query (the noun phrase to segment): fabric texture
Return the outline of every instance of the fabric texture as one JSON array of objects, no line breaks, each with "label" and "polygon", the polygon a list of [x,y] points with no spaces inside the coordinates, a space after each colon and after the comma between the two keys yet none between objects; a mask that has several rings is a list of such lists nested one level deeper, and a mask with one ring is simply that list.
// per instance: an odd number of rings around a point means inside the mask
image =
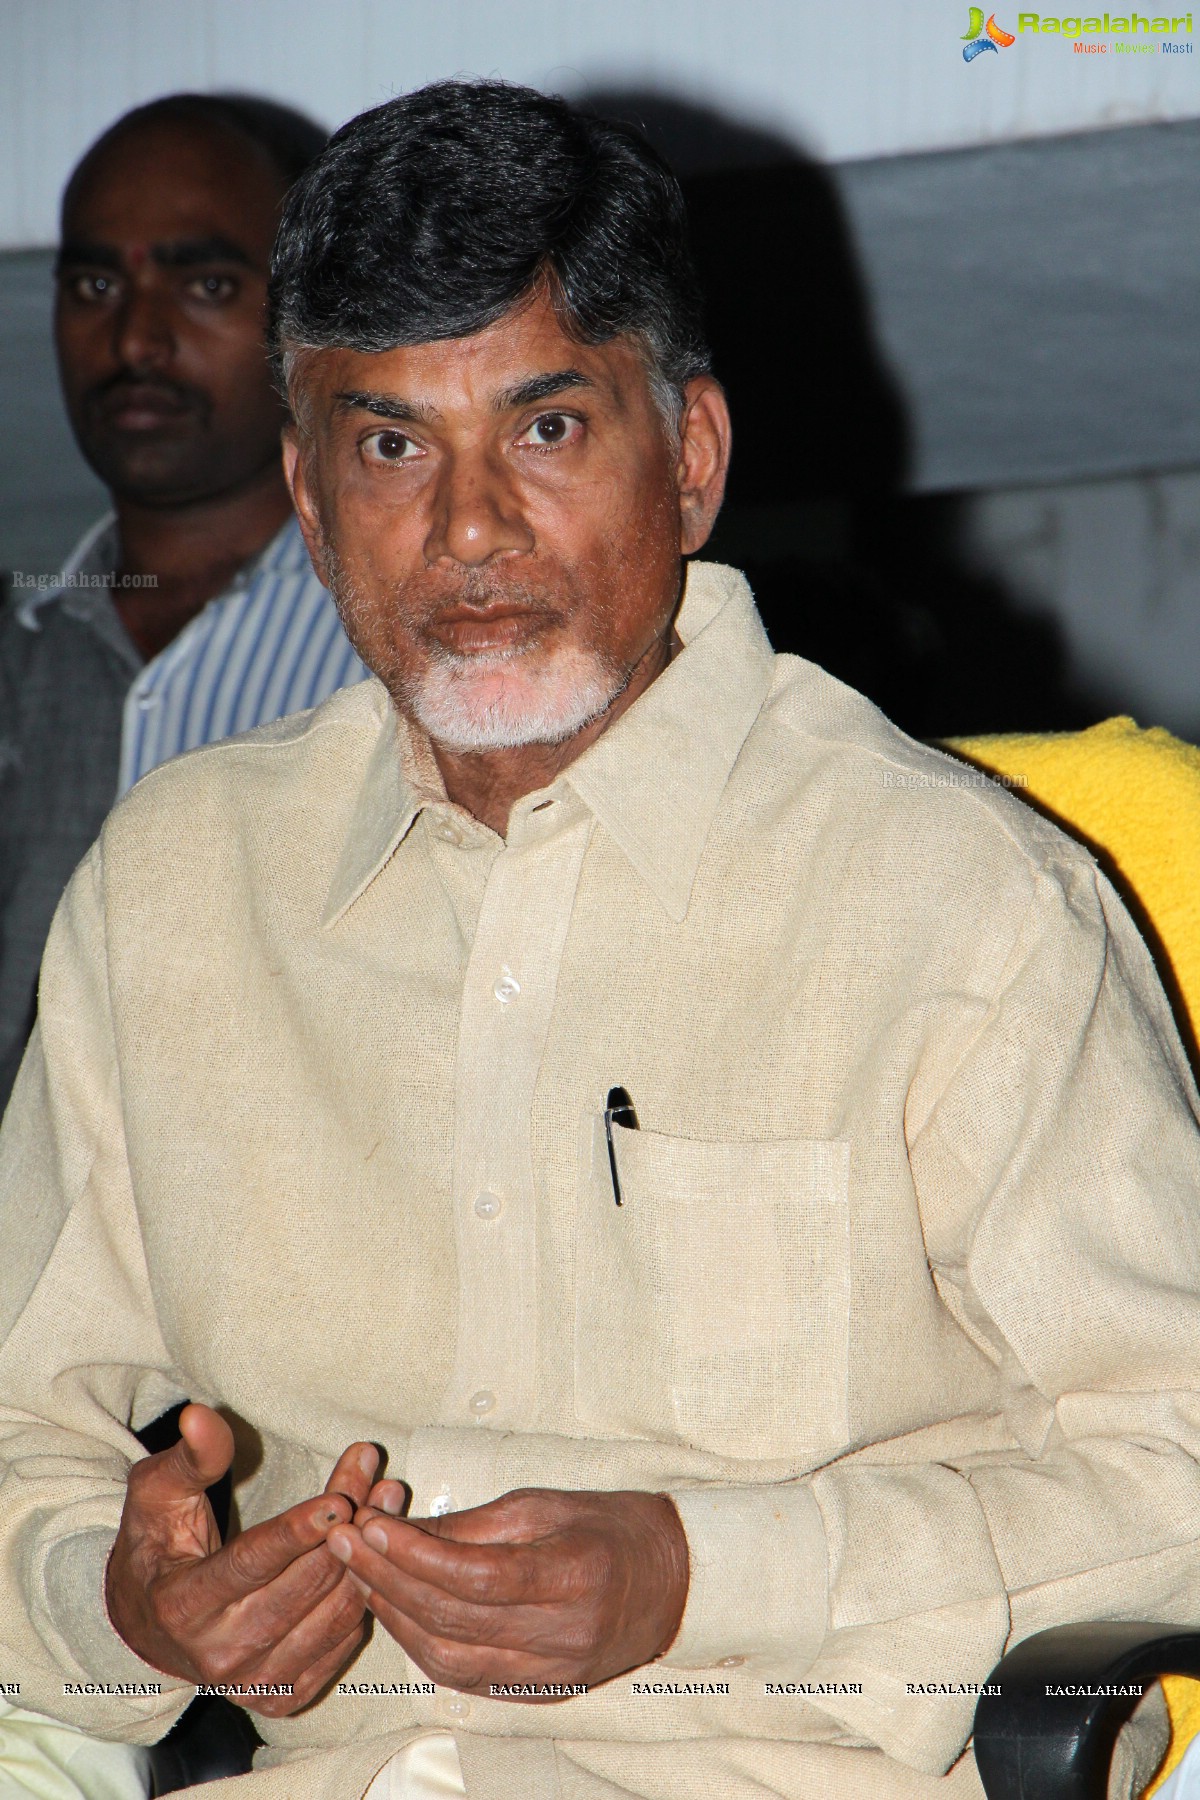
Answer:
[{"label": "fabric texture", "polygon": [[149,1800],[151,1784],[145,1751],[121,1744],[95,1742],[80,1736],[73,1728],[0,1701],[0,1795],[6,1800]]},{"label": "fabric texture", "polygon": [[28,593],[15,589],[0,615],[0,1110],[7,1098],[34,1014],[37,971],[53,910],[74,867],[89,848],[115,799],[152,767],[180,752],[311,706],[367,674],[345,636],[331,598],[316,577],[294,519],[152,662],[144,663],[120,621],[107,586],[119,554],[111,516],[90,530],[69,558],[56,586]]},{"label": "fabric texture", "polygon": [[418,1739],[397,1754],[373,1781],[364,1800],[458,1800],[466,1795],[455,1742],[451,1734],[440,1731]]},{"label": "fabric texture", "polygon": [[[360,1795],[396,1750],[433,1730],[453,1730],[471,1800],[863,1800],[979,1799],[968,1739],[978,1686],[1012,1636],[1090,1616],[1194,1618],[1200,1598],[1200,1149],[1193,1078],[1143,941],[1088,853],[1011,796],[893,729],[867,702],[807,663],[771,654],[744,583],[731,570],[693,564],[679,621],[684,652],[552,786],[519,801],[503,841],[446,799],[431,754],[371,681],[297,717],[156,769],[117,808],[63,901],[46,955],[39,1026],[0,1137],[0,1227],[20,1249],[0,1278],[0,1641],[37,1706],[102,1733],[152,1741],[189,1699],[183,1683],[139,1699],[101,1691],[146,1670],[106,1624],[98,1593],[138,1426],[186,1394],[242,1420],[235,1503],[247,1523],[318,1490],[346,1441],[383,1441],[420,1514],[474,1505],[520,1485],[669,1491],[685,1520],[694,1577],[679,1637],[661,1662],[549,1708],[429,1688],[378,1628],[342,1683],[298,1718],[263,1722],[269,1745],[240,1789],[261,1799]],[[616,1084],[632,1096],[641,1129],[614,1128],[618,1208],[600,1114]],[[64,1699],[63,1680],[84,1675],[102,1690]]]}]

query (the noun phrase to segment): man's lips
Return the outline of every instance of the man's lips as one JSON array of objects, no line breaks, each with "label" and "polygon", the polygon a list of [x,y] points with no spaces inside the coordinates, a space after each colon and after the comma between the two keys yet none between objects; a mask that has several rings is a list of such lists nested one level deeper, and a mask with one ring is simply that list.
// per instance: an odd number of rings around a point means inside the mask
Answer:
[{"label": "man's lips", "polygon": [[431,636],[444,647],[460,654],[476,654],[519,647],[544,633],[553,618],[544,611],[503,601],[493,606],[478,608],[458,605],[436,616],[427,628]]},{"label": "man's lips", "polygon": [[199,410],[195,402],[173,390],[152,385],[130,384],[111,389],[96,400],[95,409],[104,424],[119,430],[136,432],[160,430],[183,421],[193,422]]}]

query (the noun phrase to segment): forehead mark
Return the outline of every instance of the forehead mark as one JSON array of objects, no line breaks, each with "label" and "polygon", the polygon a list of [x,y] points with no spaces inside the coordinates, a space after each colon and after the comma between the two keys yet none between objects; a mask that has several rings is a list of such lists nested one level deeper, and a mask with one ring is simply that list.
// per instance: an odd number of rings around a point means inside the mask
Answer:
[{"label": "forehead mark", "polygon": [[150,245],[143,243],[131,243],[126,250],[126,256],[129,266],[136,271],[141,268],[150,260],[151,252]]}]

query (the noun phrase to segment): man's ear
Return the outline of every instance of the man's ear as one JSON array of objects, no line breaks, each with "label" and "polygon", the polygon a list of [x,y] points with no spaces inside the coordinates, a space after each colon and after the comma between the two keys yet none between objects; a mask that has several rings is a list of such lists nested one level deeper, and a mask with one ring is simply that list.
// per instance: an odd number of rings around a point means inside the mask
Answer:
[{"label": "man's ear", "polygon": [[732,431],[728,405],[722,387],[712,376],[702,375],[689,382],[683,390],[684,403],[680,431],[680,449],[677,475],[680,503],[681,551],[684,555],[700,549],[709,537],[722,502],[731,451]]},{"label": "man's ear", "polygon": [[329,586],[328,573],[324,552],[325,540],[309,480],[307,464],[294,423],[289,422],[284,425],[282,436],[282,455],[284,476],[289,489],[299,525],[315,571],[324,585]]}]

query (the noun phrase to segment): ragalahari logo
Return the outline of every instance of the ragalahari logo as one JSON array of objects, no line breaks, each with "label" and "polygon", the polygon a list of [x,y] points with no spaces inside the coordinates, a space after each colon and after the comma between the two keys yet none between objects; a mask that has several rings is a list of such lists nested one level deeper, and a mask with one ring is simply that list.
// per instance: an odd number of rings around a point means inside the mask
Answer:
[{"label": "ragalahari logo", "polygon": [[988,17],[985,24],[983,7],[970,6],[970,28],[963,38],[964,45],[963,54],[964,61],[969,63],[982,53],[1010,47],[1015,43],[1015,36],[1003,30],[997,23],[994,14]]}]

